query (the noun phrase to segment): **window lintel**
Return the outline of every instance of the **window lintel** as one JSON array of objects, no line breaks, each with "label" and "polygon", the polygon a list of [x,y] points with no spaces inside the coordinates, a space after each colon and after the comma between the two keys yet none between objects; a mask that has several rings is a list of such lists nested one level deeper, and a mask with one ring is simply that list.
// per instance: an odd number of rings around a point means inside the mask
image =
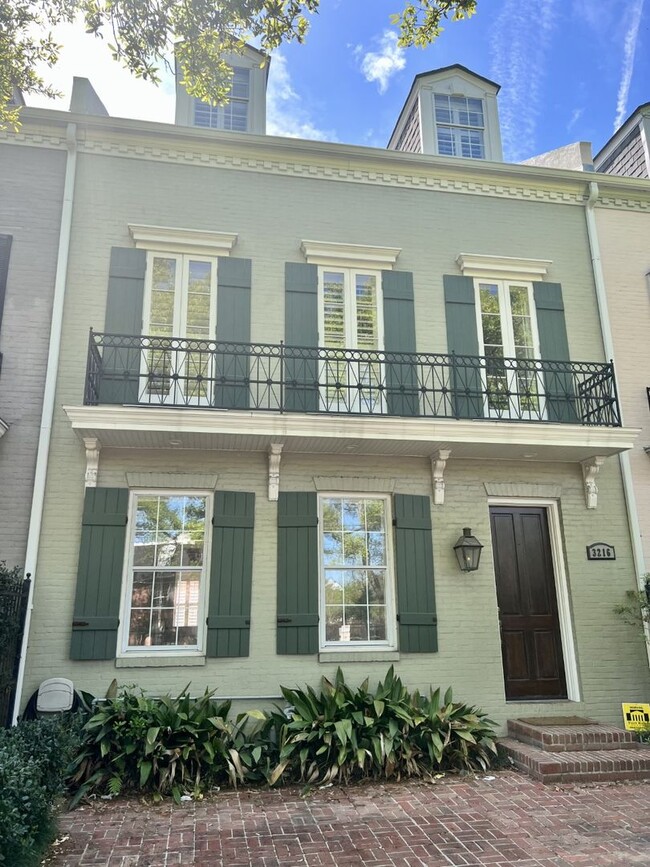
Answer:
[{"label": "window lintel", "polygon": [[401,248],[352,244],[340,242],[329,242],[310,240],[302,240],[301,249],[308,263],[324,266],[352,268],[365,268],[369,270],[392,270],[398,257],[401,252]]},{"label": "window lintel", "polygon": [[137,248],[179,254],[187,254],[209,256],[229,256],[237,241],[238,235],[233,233],[172,227],[154,226],[135,224],[129,224],[128,228]]},{"label": "window lintel", "polygon": [[551,260],[533,259],[479,254],[461,253],[456,260],[464,276],[481,278],[508,279],[529,282],[543,279],[547,274],[549,267],[553,264]]}]

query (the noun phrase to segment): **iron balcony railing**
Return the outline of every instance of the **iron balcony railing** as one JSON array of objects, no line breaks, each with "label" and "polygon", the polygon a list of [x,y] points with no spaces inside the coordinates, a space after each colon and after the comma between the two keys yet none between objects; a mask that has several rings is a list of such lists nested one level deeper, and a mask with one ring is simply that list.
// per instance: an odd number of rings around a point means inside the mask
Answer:
[{"label": "iron balcony railing", "polygon": [[242,409],[284,412],[309,412],[385,416],[416,416],[441,419],[463,418],[537,422],[560,422],[591,426],[621,426],[612,363],[574,362],[426,353],[399,353],[348,349],[300,347],[277,344],[232,343],[153,336],[132,336],[90,332],[85,397],[85,405],[109,404]]}]

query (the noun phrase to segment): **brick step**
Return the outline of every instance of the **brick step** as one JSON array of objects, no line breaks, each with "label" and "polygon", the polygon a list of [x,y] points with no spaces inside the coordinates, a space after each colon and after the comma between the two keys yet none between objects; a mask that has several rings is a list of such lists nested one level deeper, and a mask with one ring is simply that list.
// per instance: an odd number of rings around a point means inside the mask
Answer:
[{"label": "brick step", "polygon": [[600,751],[625,749],[634,750],[638,745],[635,735],[631,732],[613,726],[594,723],[587,723],[580,725],[535,725],[520,719],[507,720],[508,736],[545,751],[554,753],[591,751],[596,750]]},{"label": "brick step", "polygon": [[521,742],[512,738],[504,738],[499,741],[499,745],[504,749],[518,768],[544,783],[554,783],[612,781],[650,779],[650,748],[640,744],[637,748],[558,752],[549,752]]}]

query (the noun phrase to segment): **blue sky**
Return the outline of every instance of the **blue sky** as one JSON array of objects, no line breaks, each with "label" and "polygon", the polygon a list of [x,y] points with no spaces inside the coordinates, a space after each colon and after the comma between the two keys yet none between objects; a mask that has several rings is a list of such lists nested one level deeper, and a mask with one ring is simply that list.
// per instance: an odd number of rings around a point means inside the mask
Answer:
[{"label": "blue sky", "polygon": [[[272,61],[269,88],[269,133],[384,147],[416,73],[458,62],[501,84],[499,103],[505,160],[517,161],[576,140],[592,141],[595,153],[638,104],[650,101],[650,0],[478,0],[478,13],[470,20],[448,24],[441,37],[429,49],[398,49],[389,16],[399,9],[401,0],[323,0],[305,45],[285,45]],[[61,66],[54,76],[56,85],[69,95],[72,74],[89,76],[112,115],[167,121],[173,120],[173,85],[168,78],[157,92],[115,67],[105,49],[70,27],[60,30],[58,39],[66,46]],[[28,105],[51,104],[31,96]]]}]

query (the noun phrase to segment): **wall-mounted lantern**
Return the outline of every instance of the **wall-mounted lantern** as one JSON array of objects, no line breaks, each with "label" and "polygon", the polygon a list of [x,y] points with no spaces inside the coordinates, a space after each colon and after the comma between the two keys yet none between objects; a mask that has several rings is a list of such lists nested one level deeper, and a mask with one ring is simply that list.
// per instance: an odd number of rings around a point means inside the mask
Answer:
[{"label": "wall-mounted lantern", "polygon": [[454,549],[461,571],[466,572],[474,571],[478,569],[480,560],[481,552],[484,546],[472,535],[470,528],[464,528],[462,535],[454,546]]}]

